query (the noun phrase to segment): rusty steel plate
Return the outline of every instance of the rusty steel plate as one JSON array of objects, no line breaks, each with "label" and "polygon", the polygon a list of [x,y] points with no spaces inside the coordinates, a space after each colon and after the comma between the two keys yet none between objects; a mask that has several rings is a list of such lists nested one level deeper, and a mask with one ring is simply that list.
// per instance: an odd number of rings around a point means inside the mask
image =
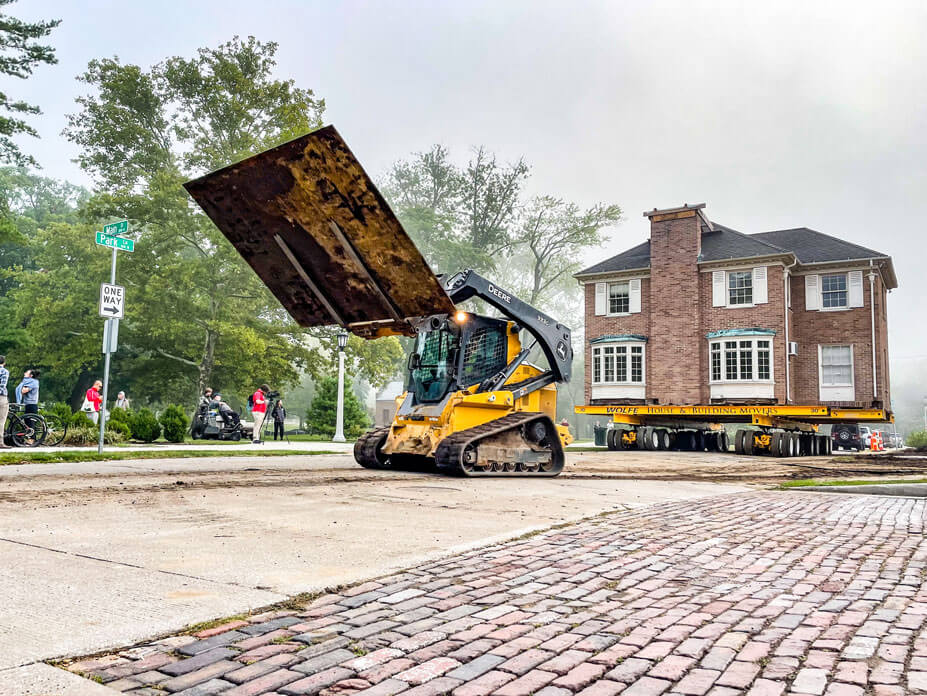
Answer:
[{"label": "rusty steel plate", "polygon": [[454,312],[454,305],[366,172],[333,126],[326,127],[184,184],[186,189],[281,303],[297,323],[305,327],[338,324],[365,338],[398,333],[412,334],[408,319]]}]

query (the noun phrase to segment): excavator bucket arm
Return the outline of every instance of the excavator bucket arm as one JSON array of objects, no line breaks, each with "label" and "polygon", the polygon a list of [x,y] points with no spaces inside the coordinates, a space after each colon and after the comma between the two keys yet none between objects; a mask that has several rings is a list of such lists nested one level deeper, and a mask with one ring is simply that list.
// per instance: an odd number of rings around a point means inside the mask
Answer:
[{"label": "excavator bucket arm", "polygon": [[411,320],[420,317],[454,312],[454,305],[366,172],[333,126],[328,126],[187,183],[185,188],[296,321],[306,327],[336,324],[365,338],[399,334],[413,335]]}]

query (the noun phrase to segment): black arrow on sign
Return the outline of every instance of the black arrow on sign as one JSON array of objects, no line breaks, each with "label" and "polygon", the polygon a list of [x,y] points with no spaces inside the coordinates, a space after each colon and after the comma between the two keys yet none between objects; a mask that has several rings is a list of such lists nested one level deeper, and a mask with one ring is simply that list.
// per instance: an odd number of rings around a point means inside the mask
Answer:
[{"label": "black arrow on sign", "polygon": [[109,312],[114,314],[118,312],[118,308],[117,308],[113,306],[107,306],[103,308],[104,313],[105,312]]}]

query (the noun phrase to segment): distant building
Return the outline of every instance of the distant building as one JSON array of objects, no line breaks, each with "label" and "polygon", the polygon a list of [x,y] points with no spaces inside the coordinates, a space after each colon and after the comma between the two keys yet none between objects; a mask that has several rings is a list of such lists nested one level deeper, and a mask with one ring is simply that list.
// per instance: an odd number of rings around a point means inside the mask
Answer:
[{"label": "distant building", "polygon": [[825,404],[830,406],[887,408],[890,404],[886,308],[887,292],[898,285],[890,256],[804,227],[747,235],[708,220],[703,204],[646,212],[652,228],[649,241],[585,269],[575,276],[585,287],[586,366],[585,389],[587,404],[707,404],[712,403]]},{"label": "distant building", "polygon": [[376,396],[374,422],[375,427],[384,427],[391,424],[397,408],[395,399],[401,395],[405,390],[404,384],[398,380],[387,384]]}]

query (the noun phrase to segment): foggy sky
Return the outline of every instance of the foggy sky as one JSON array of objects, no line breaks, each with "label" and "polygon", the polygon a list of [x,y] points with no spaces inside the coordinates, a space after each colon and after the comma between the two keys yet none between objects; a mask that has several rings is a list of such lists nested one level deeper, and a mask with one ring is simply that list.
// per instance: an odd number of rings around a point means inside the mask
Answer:
[{"label": "foggy sky", "polygon": [[497,0],[488,2],[257,2],[205,1],[124,2],[27,0],[7,10],[24,19],[63,18],[51,37],[60,64],[41,68],[30,81],[4,80],[8,96],[41,105],[46,114],[31,120],[43,138],[20,141],[44,166],[44,174],[90,184],[73,162],[77,150],[59,136],[76,95],[88,91],[73,79],[92,57],[112,56],[144,66],[240,35],[280,42],[277,76],[294,80],[327,100],[327,122],[334,123],[371,174],[378,176],[395,160],[439,141],[464,161],[470,146],[481,144],[511,160],[523,155],[533,168],[530,192],[555,194],[586,205],[601,201],[620,204],[626,216],[602,250],[586,256],[590,264],[647,239],[646,209],[705,201],[710,218],[746,233],[805,226],[893,255],[900,286],[889,299],[890,350],[894,367],[927,364],[924,300],[927,296],[927,267],[922,228],[927,215],[927,41],[927,7],[924,3],[782,2],[550,2]]}]

